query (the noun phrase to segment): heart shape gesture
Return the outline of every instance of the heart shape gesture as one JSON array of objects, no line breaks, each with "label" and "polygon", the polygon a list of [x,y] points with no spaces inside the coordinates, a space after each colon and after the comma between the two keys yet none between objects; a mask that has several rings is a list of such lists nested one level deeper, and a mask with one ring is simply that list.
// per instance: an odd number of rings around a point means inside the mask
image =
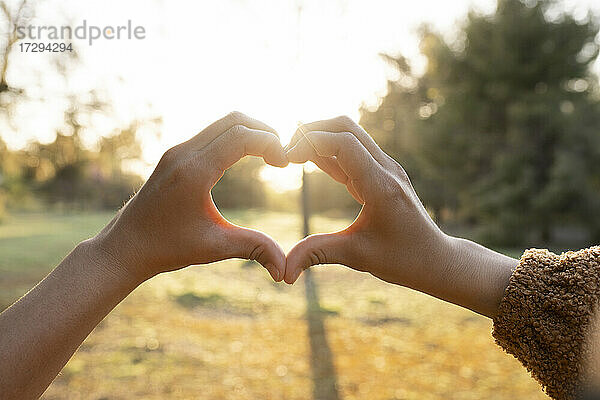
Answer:
[{"label": "heart shape gesture", "polygon": [[[513,264],[514,260],[484,248],[472,242],[446,235],[433,221],[419,199],[405,171],[394,159],[387,155],[363,129],[346,116],[310,123],[300,127],[286,148],[289,161],[293,163],[312,161],[335,180],[345,185],[352,196],[363,206],[356,220],[347,228],[339,232],[312,235],[297,243],[288,253],[285,278],[286,283],[294,283],[302,271],[315,264],[342,264],[359,271],[368,272],[384,281],[409,287],[466,307],[485,315],[493,315],[506,285],[506,272]],[[504,268],[488,268],[489,265],[499,265]]]},{"label": "heart shape gesture", "polygon": [[[368,272],[385,281],[410,287],[462,305],[488,315],[494,311],[503,293],[496,293],[497,282],[506,279],[501,270],[488,272],[491,278],[462,265],[489,264],[498,258],[497,253],[472,248],[475,244],[445,235],[432,220],[417,196],[404,169],[383,151],[363,129],[347,117],[315,122],[300,127],[287,147],[283,148],[275,131],[263,123],[235,112],[209,126],[193,138],[167,151],[146,183],[94,240],[106,255],[136,280],[141,282],[159,273],[178,269],[188,265],[208,263],[229,258],[255,259],[265,267],[275,281],[295,282],[303,270],[315,264],[342,264],[357,270]],[[356,220],[347,228],[339,232],[313,235],[298,242],[286,256],[279,245],[264,233],[234,225],[220,215],[209,192],[226,170],[245,155],[261,156],[270,166],[285,167],[289,162],[302,163],[312,161],[335,180],[344,184],[352,196],[363,206]],[[465,258],[463,254],[478,254],[477,259]],[[490,293],[483,300],[479,293]]]},{"label": "heart shape gesture", "polygon": [[[195,137],[167,151],[148,180],[103,230],[94,237],[81,243],[42,281],[24,297],[0,315],[0,350],[8,361],[0,371],[4,379],[0,385],[0,398],[36,398],[40,396],[91,330],[124,298],[142,282],[159,273],[230,258],[255,259],[267,269],[275,281],[295,282],[303,270],[315,264],[337,263],[370,273],[386,281],[417,289],[491,317],[496,313],[516,261],[471,242],[445,235],[433,222],[418,198],[401,166],[382,151],[365,131],[347,117],[311,123],[300,127],[285,150],[273,128],[239,113],[233,113],[207,127]],[[273,239],[263,233],[234,225],[220,214],[212,199],[211,190],[226,170],[245,155],[261,156],[268,164],[284,168],[289,162],[302,163],[311,160],[337,181],[341,182],[363,207],[355,221],[347,228],[339,232],[309,236],[296,244],[287,256]]]},{"label": "heart shape gesture", "polygon": [[444,235],[434,223],[419,200],[403,168],[383,151],[365,131],[348,117],[339,117],[331,120],[314,122],[299,127],[288,147],[287,158],[294,163],[312,161],[335,180],[346,185],[348,192],[363,206],[356,220],[347,228],[339,232],[309,236],[295,245],[288,255],[285,281],[293,284],[304,269],[316,264],[342,264],[360,271],[366,271],[386,281],[416,287],[431,279],[424,269],[428,248],[439,248],[439,243],[443,243]]},{"label": "heart shape gesture", "polygon": [[193,264],[203,264],[230,258],[242,258],[256,260],[266,268],[275,281],[282,281],[285,271],[285,253],[273,239],[264,233],[232,224],[221,215],[213,202],[210,192],[212,188],[222,176],[224,171],[246,155],[260,156],[270,165],[284,167],[288,162],[278,136],[272,128],[239,112],[234,112],[210,125],[193,138],[172,148],[165,153],[155,170],[146,183],[96,238],[105,252],[118,262],[139,280],[143,281],[159,273],[178,269]]},{"label": "heart shape gesture", "polygon": [[[161,272],[175,270],[191,264],[203,264],[229,258],[255,259],[265,267],[275,281],[295,282],[302,271],[312,265],[337,263],[368,272],[387,281],[421,289],[433,283],[427,266],[443,257],[447,244],[446,237],[433,222],[417,197],[403,168],[394,160],[382,151],[368,134],[347,116],[300,126],[285,150],[282,146],[275,131],[267,125],[238,112],[234,112],[210,125],[193,138],[167,151],[146,183],[97,237],[105,251],[142,281]],[[220,215],[209,192],[229,167],[246,155],[262,156],[267,164],[284,168],[289,162],[302,163],[311,160],[334,179],[346,185],[349,192],[363,207],[354,223],[340,232],[312,235],[299,242],[286,257],[279,245],[264,233],[234,225]]]}]

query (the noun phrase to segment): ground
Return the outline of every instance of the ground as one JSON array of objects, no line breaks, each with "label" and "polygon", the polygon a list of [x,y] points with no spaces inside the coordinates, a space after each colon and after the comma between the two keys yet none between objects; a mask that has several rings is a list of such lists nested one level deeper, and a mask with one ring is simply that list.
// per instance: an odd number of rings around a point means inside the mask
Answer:
[{"label": "ground", "polygon": [[[314,283],[307,292],[304,278],[293,286],[272,283],[265,270],[255,264],[234,260],[158,276],[140,287],[114,310],[91,334],[44,395],[44,399],[266,399],[486,399],[546,399],[537,385],[518,362],[493,343],[490,320],[469,311],[408,289],[384,283],[368,275],[337,266],[315,267],[309,279]],[[63,215],[52,213],[11,215],[0,226],[0,306],[4,308],[22,295],[49,271],[79,241],[92,235],[112,217],[109,213]],[[284,213],[248,211],[225,213],[235,222],[265,231],[278,240],[286,250],[300,237],[299,216]],[[343,219],[314,218],[314,231],[331,231],[349,223]]]}]

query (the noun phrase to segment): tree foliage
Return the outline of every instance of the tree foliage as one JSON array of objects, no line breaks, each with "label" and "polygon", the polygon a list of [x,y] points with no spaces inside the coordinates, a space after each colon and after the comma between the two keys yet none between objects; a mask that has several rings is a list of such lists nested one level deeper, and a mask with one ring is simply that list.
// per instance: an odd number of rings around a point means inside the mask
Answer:
[{"label": "tree foliage", "polygon": [[58,205],[71,209],[93,209],[104,208],[115,209],[121,206],[141,183],[140,177],[123,169],[123,161],[139,157],[139,145],[135,137],[135,130],[125,129],[111,136],[101,138],[98,151],[83,147],[78,133],[67,135],[58,133],[54,141],[48,144],[33,143],[25,149],[10,151],[4,145],[0,150],[0,191],[10,207],[17,208],[25,206],[37,200],[42,200],[45,204]]},{"label": "tree foliage", "polygon": [[556,15],[554,1],[523,2],[516,0],[499,0],[493,15],[469,14],[456,41],[449,41],[427,27],[421,30],[420,49],[427,62],[424,73],[416,75],[402,56],[386,57],[399,71],[399,79],[388,84],[388,92],[376,110],[362,109],[361,123],[396,157],[405,164],[426,204],[442,222],[461,222],[481,227],[480,232],[489,243],[521,244],[525,241],[548,243],[566,227],[585,230],[591,240],[600,241],[600,219],[593,217],[600,209],[600,108],[598,80],[590,68],[598,55],[598,25],[591,15],[581,22],[568,14]]}]

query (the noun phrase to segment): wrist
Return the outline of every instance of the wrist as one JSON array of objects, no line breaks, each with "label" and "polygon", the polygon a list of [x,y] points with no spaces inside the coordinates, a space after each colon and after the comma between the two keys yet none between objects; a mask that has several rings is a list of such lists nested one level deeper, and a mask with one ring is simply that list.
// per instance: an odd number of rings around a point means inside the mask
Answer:
[{"label": "wrist", "polygon": [[112,251],[102,236],[97,236],[82,242],[77,245],[76,250],[88,260],[89,264],[96,272],[105,277],[124,287],[128,287],[135,288],[146,280],[150,278],[143,275],[132,261],[120,255],[119,252]]},{"label": "wrist", "polygon": [[443,268],[451,275],[454,282],[454,291],[453,296],[457,303],[483,315],[493,318],[496,314],[499,305],[514,269],[519,261],[465,239],[448,236],[448,255],[446,264]]}]

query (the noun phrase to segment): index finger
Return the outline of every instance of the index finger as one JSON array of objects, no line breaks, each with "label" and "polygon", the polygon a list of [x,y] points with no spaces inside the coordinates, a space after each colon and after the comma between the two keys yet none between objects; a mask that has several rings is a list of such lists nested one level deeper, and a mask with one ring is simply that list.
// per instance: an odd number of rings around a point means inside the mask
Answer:
[{"label": "index finger", "polygon": [[312,131],[345,132],[350,132],[358,139],[374,158],[376,160],[383,165],[390,157],[383,151],[366,131],[350,118],[346,116],[340,116],[335,118],[327,120],[322,120],[313,122],[299,126],[286,149],[293,147],[302,136],[303,132]]},{"label": "index finger", "polygon": [[293,148],[287,151],[288,160],[293,163],[303,163],[309,160],[314,161],[320,157],[336,157],[338,164],[355,186],[359,184],[364,190],[373,183],[375,174],[382,168],[357,138],[351,132],[343,132],[339,133],[320,131],[305,132],[304,135],[296,144]]},{"label": "index finger", "polygon": [[207,156],[210,160],[211,164],[216,167],[218,171],[224,171],[230,167],[243,157],[248,155],[259,156],[263,158],[267,164],[279,167],[287,166],[288,162],[278,137],[271,132],[264,131],[255,129],[251,129],[243,125],[235,125],[229,129],[208,145],[203,150],[207,152]]},{"label": "index finger", "polygon": [[203,148],[219,137],[222,134],[236,125],[242,125],[251,129],[269,132],[279,137],[275,129],[264,123],[248,116],[240,112],[235,111],[212,123],[195,136],[185,143],[188,143],[196,150]]}]

